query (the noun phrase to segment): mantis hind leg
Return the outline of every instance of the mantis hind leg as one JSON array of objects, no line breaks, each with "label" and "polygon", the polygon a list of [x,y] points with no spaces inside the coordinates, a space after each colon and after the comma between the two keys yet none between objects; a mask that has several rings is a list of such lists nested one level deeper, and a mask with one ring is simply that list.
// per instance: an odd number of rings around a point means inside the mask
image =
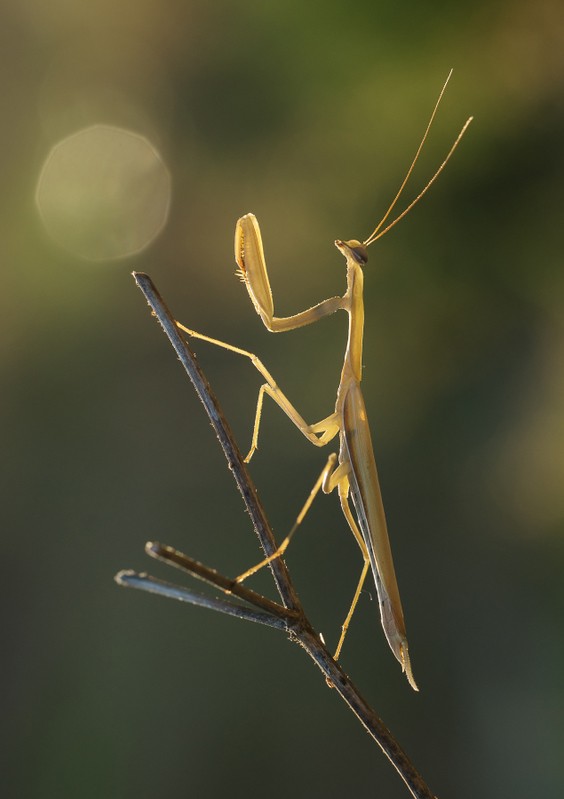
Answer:
[{"label": "mantis hind leg", "polygon": [[360,578],[356,588],[350,608],[341,628],[341,635],[335,652],[334,659],[338,661],[349,626],[357,606],[368,572],[370,565],[370,561],[368,551],[361,533],[351,511],[348,499],[348,491],[349,489],[348,480],[343,480],[339,485],[339,494],[342,510],[352,532],[361,550],[363,556],[364,562]]},{"label": "mantis hind leg", "polygon": [[359,600],[362,589],[364,585],[370,564],[368,557],[364,563],[360,578],[349,610],[341,629],[341,635],[334,655],[334,659],[336,662],[339,658],[344,642],[349,626]]},{"label": "mantis hind leg", "polygon": [[282,556],[288,547],[292,538],[305,517],[320,489],[325,490],[328,480],[335,469],[335,465],[337,460],[337,455],[332,453],[318,478],[295,521],[293,526],[288,534],[274,553],[264,559],[237,577],[236,582],[241,583],[277,558]]}]

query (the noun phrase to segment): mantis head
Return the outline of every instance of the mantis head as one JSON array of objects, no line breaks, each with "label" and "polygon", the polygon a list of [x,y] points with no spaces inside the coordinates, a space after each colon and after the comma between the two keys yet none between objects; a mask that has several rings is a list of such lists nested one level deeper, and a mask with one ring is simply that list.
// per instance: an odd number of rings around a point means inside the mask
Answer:
[{"label": "mantis head", "polygon": [[335,245],[339,250],[347,259],[350,257],[357,263],[363,267],[368,261],[368,256],[367,247],[362,243],[355,239],[347,241],[336,240]]}]

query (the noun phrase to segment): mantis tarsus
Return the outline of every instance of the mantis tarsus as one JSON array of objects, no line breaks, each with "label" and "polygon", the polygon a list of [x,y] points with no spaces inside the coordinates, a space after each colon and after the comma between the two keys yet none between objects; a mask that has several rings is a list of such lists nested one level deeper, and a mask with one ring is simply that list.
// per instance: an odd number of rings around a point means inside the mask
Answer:
[{"label": "mantis tarsus", "polygon": [[[361,387],[364,316],[363,293],[363,269],[368,259],[367,247],[394,227],[430,188],[452,155],[472,118],[467,120],[443,162],[416,198],[391,222],[385,225],[411,174],[428,134],[449,79],[450,73],[440,94],[414,158],[396,195],[382,219],[364,242],[336,240],[335,244],[347,261],[347,289],[343,296],[329,298],[308,309],[290,317],[276,318],[258,222],[253,214],[247,214],[238,220],[235,233],[235,255],[239,275],[244,282],[256,310],[269,332],[283,332],[310,324],[341,309],[349,315],[348,338],[334,412],[322,421],[309,425],[283,393],[262,363],[254,354],[179,325],[184,332],[249,358],[265,380],[259,391],[251,448],[246,460],[250,460],[257,447],[263,399],[266,393],[274,400],[309,441],[316,446],[324,446],[339,434],[339,454],[331,453],[294,526],[275,553],[236,578],[242,581],[284,552],[319,490],[328,493],[337,488],[342,511],[363,555],[364,564],[351,606],[343,625],[335,657],[338,657],[369,568],[372,568],[377,591],[382,625],[388,642],[414,690],[418,690],[412,673],[402,607],[395,573],[370,433]],[[355,515],[351,509],[348,495],[352,496]]]}]

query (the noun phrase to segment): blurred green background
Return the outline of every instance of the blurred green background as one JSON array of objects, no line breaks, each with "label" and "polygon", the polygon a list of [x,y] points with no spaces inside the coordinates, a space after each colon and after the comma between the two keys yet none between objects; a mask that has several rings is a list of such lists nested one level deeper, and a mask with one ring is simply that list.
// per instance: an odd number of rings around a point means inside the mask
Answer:
[{"label": "blurred green background", "polygon": [[[366,275],[365,390],[420,695],[411,692],[382,635],[372,589],[365,591],[343,654],[343,665],[386,721],[439,797],[562,797],[564,666],[564,345],[561,192],[564,179],[564,7],[558,0],[436,1],[227,2],[7,0],[0,11],[1,211],[2,524],[5,556],[3,653],[8,794],[11,798],[277,797],[408,796],[394,770],[302,653],[277,632],[117,587],[111,578],[121,568],[148,569],[166,579],[181,579],[143,556],[144,541],[160,539],[233,576],[258,559],[256,540],[198,400],[130,277],[131,269],[149,271],[179,318],[190,326],[257,352],[308,420],[321,419],[332,410],[346,332],[345,315],[284,336],[269,336],[233,275],[233,229],[238,216],[252,210],[260,219],[278,314],[291,314],[344,289],[344,263],[332,240],[367,236],[399,186],[449,68],[456,70],[406,199],[411,199],[440,162],[467,116],[476,119],[445,173],[410,217],[372,248]],[[129,259],[92,264],[60,248],[44,231],[33,198],[49,150],[65,137],[96,122],[119,126],[148,137],[173,177],[169,223],[149,249]],[[307,610],[333,647],[359,572],[359,553],[332,496],[320,498],[286,558]],[[271,403],[252,470],[275,529],[282,536],[288,529],[327,456],[309,445]],[[243,359],[201,344],[195,347],[244,449],[249,443],[259,378]],[[271,593],[269,576],[263,573],[252,585]]]}]

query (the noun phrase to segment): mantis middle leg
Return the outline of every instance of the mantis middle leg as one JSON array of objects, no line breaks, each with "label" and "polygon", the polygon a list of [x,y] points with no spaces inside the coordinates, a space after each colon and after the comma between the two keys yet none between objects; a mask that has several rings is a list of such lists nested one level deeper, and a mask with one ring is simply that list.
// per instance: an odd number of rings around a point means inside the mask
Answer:
[{"label": "mantis middle leg", "polygon": [[251,448],[245,459],[248,463],[257,447],[260,423],[264,393],[268,394],[309,441],[316,446],[324,446],[331,441],[340,430],[338,416],[334,413],[319,422],[312,424],[307,423],[281,390],[272,376],[261,361],[255,354],[225,342],[210,337],[188,328],[177,321],[177,327],[188,335],[215,345],[248,358],[266,381],[259,390]]}]

